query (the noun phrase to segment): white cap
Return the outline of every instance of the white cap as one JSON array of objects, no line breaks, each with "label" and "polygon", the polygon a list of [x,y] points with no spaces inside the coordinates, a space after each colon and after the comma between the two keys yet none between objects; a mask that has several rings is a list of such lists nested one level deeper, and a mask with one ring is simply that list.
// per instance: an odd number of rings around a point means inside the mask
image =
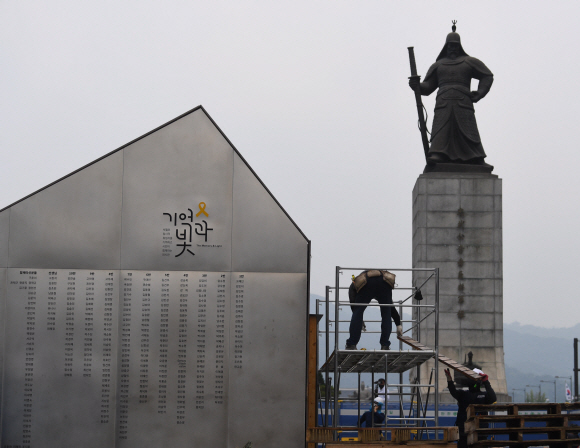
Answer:
[{"label": "white cap", "polygon": [[373,401],[382,404],[380,405],[384,405],[384,399],[381,397],[376,397]]},{"label": "white cap", "polygon": [[481,370],[477,368],[473,369],[474,372],[481,375],[484,375],[484,372]]}]

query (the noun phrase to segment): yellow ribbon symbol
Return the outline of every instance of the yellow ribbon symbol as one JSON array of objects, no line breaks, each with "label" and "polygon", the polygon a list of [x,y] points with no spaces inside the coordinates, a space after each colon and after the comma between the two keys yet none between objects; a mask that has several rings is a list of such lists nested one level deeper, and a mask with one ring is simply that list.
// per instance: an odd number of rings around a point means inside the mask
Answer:
[{"label": "yellow ribbon symbol", "polygon": [[200,202],[198,206],[199,207],[199,211],[196,215],[196,217],[199,217],[202,213],[207,217],[209,217],[208,213],[205,210],[206,206],[205,202]]}]

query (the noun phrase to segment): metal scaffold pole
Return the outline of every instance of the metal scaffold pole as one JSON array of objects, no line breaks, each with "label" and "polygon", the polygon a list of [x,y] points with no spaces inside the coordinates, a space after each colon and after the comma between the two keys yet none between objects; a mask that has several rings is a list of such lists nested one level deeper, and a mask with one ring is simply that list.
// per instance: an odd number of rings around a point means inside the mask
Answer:
[{"label": "metal scaffold pole", "polygon": [[[325,336],[326,356],[325,358],[326,360],[330,357],[329,346],[329,298],[330,290],[329,286],[326,286],[325,317],[325,323],[326,327]],[[329,371],[329,365],[327,365],[325,371],[325,426],[329,426],[328,421],[330,392]]]},{"label": "metal scaffold pole", "polygon": [[439,416],[438,407],[439,409],[439,361],[438,363],[439,355],[439,268],[436,268],[435,271],[436,275],[435,296],[435,346],[434,348],[436,353],[435,362],[435,390],[434,388],[435,396],[435,426],[438,426]]},{"label": "metal scaffold pole", "polygon": [[[337,266],[335,273],[335,312],[334,317],[335,337],[334,360],[334,377],[335,381],[334,392],[334,407],[333,426],[336,428],[340,419],[338,397],[339,391],[338,389],[339,385],[337,381],[338,367],[339,334],[339,309],[340,285],[339,286],[340,279],[340,267]],[[336,439],[337,435],[335,431],[334,438]]]}]

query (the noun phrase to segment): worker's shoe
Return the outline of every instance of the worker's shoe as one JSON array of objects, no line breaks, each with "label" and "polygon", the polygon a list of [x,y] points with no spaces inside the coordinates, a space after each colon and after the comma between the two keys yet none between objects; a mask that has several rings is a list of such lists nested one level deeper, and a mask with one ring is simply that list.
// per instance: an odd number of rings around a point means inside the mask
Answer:
[{"label": "worker's shoe", "polygon": [[387,345],[381,345],[381,350],[389,350],[389,346]]},{"label": "worker's shoe", "polygon": [[347,344],[345,348],[345,350],[357,350],[357,346],[355,345],[349,345]]}]

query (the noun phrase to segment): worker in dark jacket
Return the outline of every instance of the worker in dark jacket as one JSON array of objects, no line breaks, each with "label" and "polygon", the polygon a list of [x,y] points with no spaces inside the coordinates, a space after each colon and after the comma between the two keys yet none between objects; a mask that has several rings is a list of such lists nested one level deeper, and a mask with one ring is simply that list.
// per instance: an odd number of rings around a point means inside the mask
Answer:
[{"label": "worker in dark jacket", "polygon": [[[451,375],[449,369],[445,369],[445,373],[448,383],[448,387],[451,394],[458,402],[458,410],[455,424],[459,429],[459,434],[460,438],[458,442],[458,448],[467,448],[467,435],[465,434],[464,425],[467,418],[467,407],[471,404],[493,404],[497,400],[495,392],[491,386],[487,375],[482,371],[478,369],[473,370],[482,377],[472,384],[468,390],[457,390],[454,383]],[[483,384],[485,390],[480,389]]]},{"label": "worker in dark jacket", "polygon": [[[373,402],[371,410],[365,412],[359,419],[358,426],[362,428],[363,424],[367,427],[377,426],[381,424],[385,421],[385,414],[380,412],[382,409],[384,401],[381,397],[376,397]],[[374,425],[373,422],[373,413],[374,415]]]}]

